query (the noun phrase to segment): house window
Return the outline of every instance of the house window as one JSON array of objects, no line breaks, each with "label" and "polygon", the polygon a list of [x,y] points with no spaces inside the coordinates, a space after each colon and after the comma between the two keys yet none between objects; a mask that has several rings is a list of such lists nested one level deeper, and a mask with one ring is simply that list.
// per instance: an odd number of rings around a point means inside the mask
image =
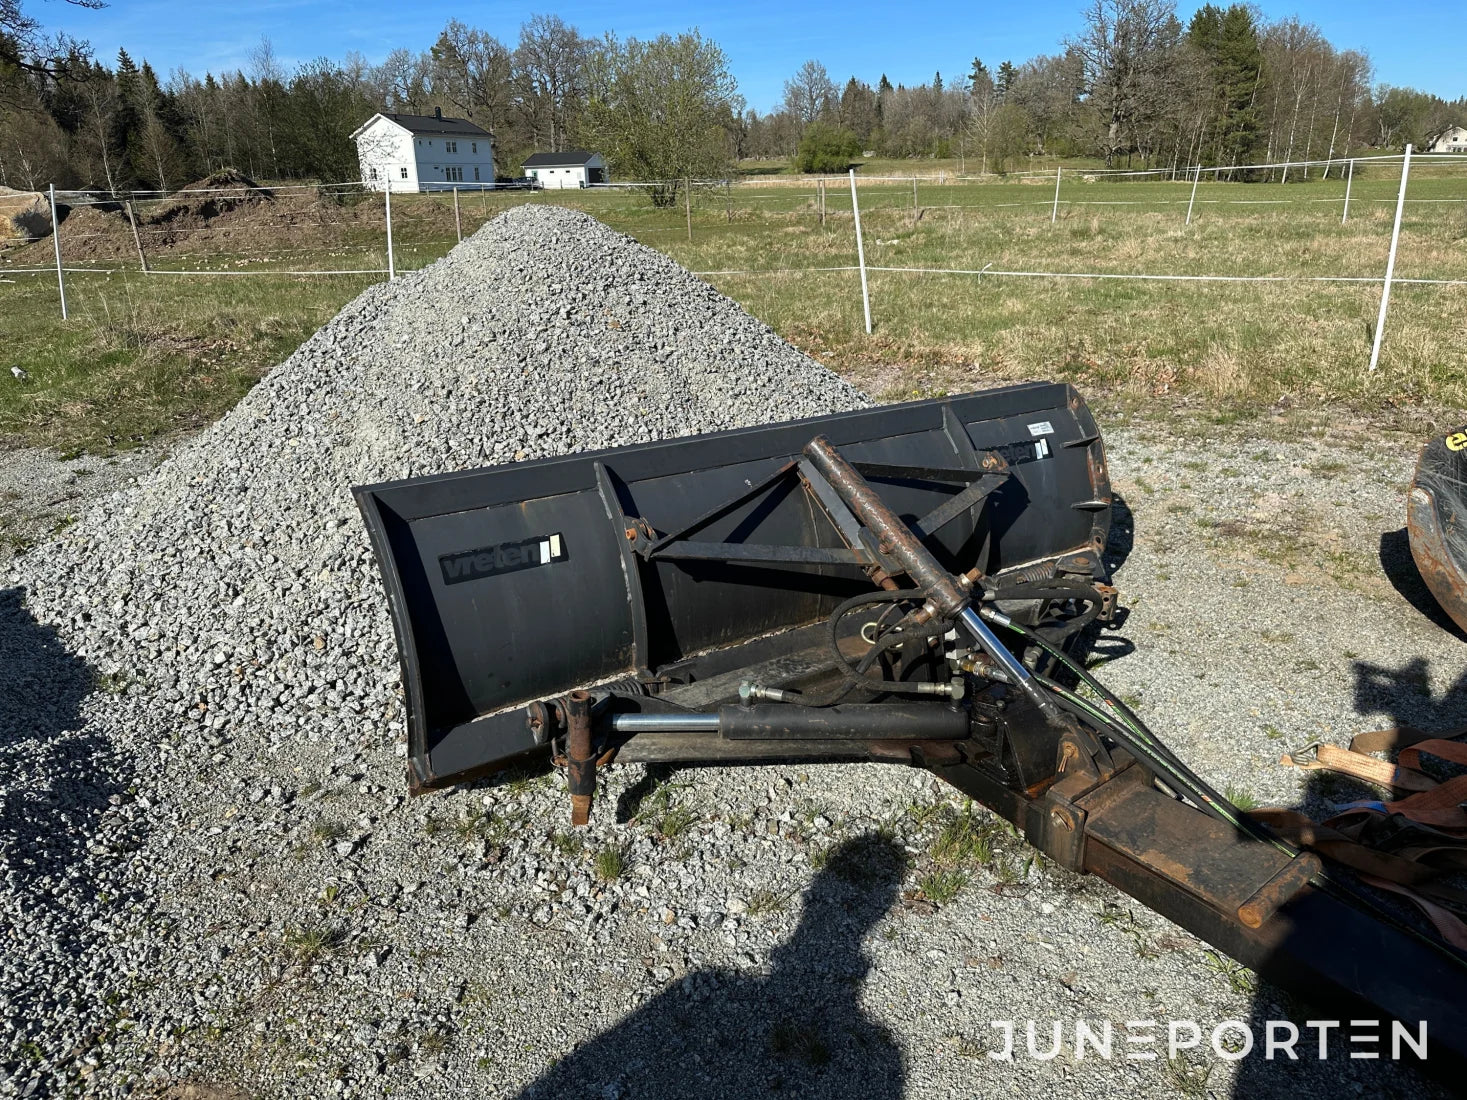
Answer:
[{"label": "house window", "polygon": [[445,150],[449,153],[457,153],[457,145],[456,141],[445,141]]},{"label": "house window", "polygon": [[479,166],[475,166],[474,171],[474,179],[476,182],[480,180],[480,170]]},{"label": "house window", "polygon": [[408,172],[408,168],[404,166],[400,169],[401,179],[408,179],[409,174]]},{"label": "house window", "polygon": [[463,177],[463,171],[462,166],[449,166],[444,168],[445,179],[449,181],[462,181]]},{"label": "house window", "polygon": [[471,145],[471,152],[476,155],[477,152],[477,142],[472,142]]}]

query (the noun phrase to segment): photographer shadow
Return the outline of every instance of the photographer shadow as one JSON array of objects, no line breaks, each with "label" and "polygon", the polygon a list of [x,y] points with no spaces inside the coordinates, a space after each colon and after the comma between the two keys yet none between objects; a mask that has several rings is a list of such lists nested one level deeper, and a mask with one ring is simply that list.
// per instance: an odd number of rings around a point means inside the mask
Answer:
[{"label": "photographer shadow", "polygon": [[[1312,1001],[1264,981],[1257,988],[1249,1023],[1261,1047],[1270,1022],[1292,1021],[1301,1031],[1297,1062],[1281,1056],[1269,1061],[1257,1052],[1240,1062],[1231,1093],[1238,1100],[1275,1097],[1286,1100],[1313,1093],[1438,1097],[1454,1095],[1454,1091],[1426,1075],[1416,1061],[1391,1059],[1390,1026],[1379,1011]],[[1467,670],[1439,695],[1432,695],[1428,659],[1415,655],[1394,668],[1362,661],[1355,661],[1354,708],[1359,715],[1386,714],[1390,719],[1379,726],[1412,727],[1449,736],[1467,726]],[[1324,771],[1310,772],[1297,808],[1314,821],[1324,821],[1352,803],[1381,800],[1382,790],[1350,776]],[[1378,905],[1403,922],[1429,934],[1430,927],[1413,907],[1391,894],[1374,894]],[[1382,1017],[1379,1043],[1354,1046],[1339,1033],[1348,1030],[1352,1018]],[[1339,1020],[1342,1026],[1330,1039],[1328,1061],[1317,1058],[1318,1036],[1304,1027],[1312,1019]],[[1329,930],[1299,928],[1281,946],[1280,956],[1290,953],[1292,937],[1317,937]],[[1332,877],[1354,883],[1350,870],[1326,862]],[[1402,1021],[1414,1032],[1416,1021]],[[1377,1050],[1377,1058],[1363,1056]]]},{"label": "photographer shadow", "polygon": [[68,651],[52,628],[38,624],[25,607],[22,589],[0,589],[0,725],[0,850],[9,873],[23,889],[35,882],[42,888],[35,904],[44,905],[44,882],[54,877],[67,878],[69,869],[84,862],[96,819],[108,808],[108,799],[122,788],[104,765],[111,754],[98,737],[83,730],[82,704],[95,687],[89,666]]},{"label": "photographer shadow", "polygon": [[577,1048],[522,1091],[520,1100],[676,1100],[737,1100],[757,1096],[786,1095],[807,1100],[895,1100],[904,1094],[903,1054],[891,1033],[862,1009],[859,991],[869,969],[861,947],[863,939],[897,899],[906,862],[901,848],[869,833],[838,845],[804,894],[801,921],[789,940],[772,952],[768,975],[751,975],[718,968],[699,969],[664,990],[609,1030]]},{"label": "photographer shadow", "polygon": [[[19,980],[5,991],[7,1026],[0,1026],[0,1077],[6,1070],[5,1058],[11,1049],[51,1050],[57,1041],[50,1020],[58,994],[51,962],[57,953],[77,953],[95,942],[96,858],[91,854],[112,799],[127,788],[111,745],[87,728],[82,705],[95,688],[92,670],[66,647],[52,628],[38,623],[25,606],[23,589],[0,587],[0,866],[6,875],[7,910],[24,915],[24,936],[17,930],[10,943],[30,953],[37,965],[14,971]],[[23,1063],[18,1077],[23,1096],[36,1087],[40,1068]]]}]

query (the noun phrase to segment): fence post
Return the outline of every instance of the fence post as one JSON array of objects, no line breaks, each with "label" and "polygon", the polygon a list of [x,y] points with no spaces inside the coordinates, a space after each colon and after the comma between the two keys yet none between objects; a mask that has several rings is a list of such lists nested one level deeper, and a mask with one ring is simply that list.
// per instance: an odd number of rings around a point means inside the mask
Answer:
[{"label": "fence post", "polygon": [[1198,186],[1200,182],[1201,167],[1200,163],[1196,168],[1194,176],[1194,185],[1192,189],[1187,212],[1186,221],[1186,225],[1190,226],[1192,218],[1193,207]]},{"label": "fence post", "polygon": [[855,169],[850,169],[849,173],[858,257],[862,292],[865,328],[866,335],[872,334],[872,327],[868,284],[861,229]]},{"label": "fence post", "polygon": [[1342,217],[1342,225],[1346,224],[1348,220],[1350,197],[1353,178],[1353,170],[1355,161],[1352,157],[1349,162],[1347,178],[1347,182]]},{"label": "fence post", "polygon": [[1376,370],[1380,353],[1391,288],[1400,232],[1412,150],[1412,146],[1409,142],[1405,147],[1402,168],[1402,173],[1387,264],[1369,368],[1372,372]]},{"label": "fence post", "polygon": [[144,274],[149,273],[149,266],[141,243],[140,236],[131,199],[125,199],[124,205],[139,258],[141,269]]},{"label": "fence post", "polygon": [[691,182],[690,178],[685,178],[684,182],[685,186],[685,204],[687,228],[687,238],[690,243],[693,239],[691,211]]},{"label": "fence post", "polygon": [[918,219],[918,181],[915,174],[912,179],[913,203],[913,208],[912,217],[914,226]]},{"label": "fence post", "polygon": [[1056,224],[1062,171],[1062,167],[1057,167],[1056,176],[1056,184],[1052,212],[1051,225]]},{"label": "fence post", "polygon": [[818,179],[818,195],[819,217],[820,225],[824,227],[826,219],[826,182],[823,176]]},{"label": "fence post", "polygon": [[454,211],[455,215],[456,233],[458,242],[462,243],[462,235],[460,215],[459,194],[459,189],[455,186],[453,189]]},{"label": "fence post", "polygon": [[385,193],[386,240],[389,281],[395,280],[395,265],[393,249],[392,221],[391,210],[391,182],[389,178],[386,185]]},{"label": "fence post", "polygon": [[68,314],[64,282],[64,278],[59,239],[59,221],[57,215],[54,184],[50,184],[49,193],[53,232],[53,242],[62,316],[64,322],[68,318]]}]

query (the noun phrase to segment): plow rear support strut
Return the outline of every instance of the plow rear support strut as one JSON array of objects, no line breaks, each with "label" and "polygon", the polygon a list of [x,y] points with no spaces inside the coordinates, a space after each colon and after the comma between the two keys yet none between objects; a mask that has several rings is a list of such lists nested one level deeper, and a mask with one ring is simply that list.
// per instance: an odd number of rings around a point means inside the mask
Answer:
[{"label": "plow rear support strut", "polygon": [[1427,1023],[1429,1057],[1426,1068],[1447,1080],[1467,1069],[1467,973],[1461,957],[1311,881],[1321,864],[1310,852],[1292,858],[1159,792],[1135,766],[1070,802],[1055,791],[1032,800],[996,784],[982,769],[959,761],[926,764],[934,774],[1013,822],[1033,845],[1075,870],[1096,875],[1279,986],[1298,992],[1332,1019],[1397,1019],[1415,1036],[1421,1020]]}]

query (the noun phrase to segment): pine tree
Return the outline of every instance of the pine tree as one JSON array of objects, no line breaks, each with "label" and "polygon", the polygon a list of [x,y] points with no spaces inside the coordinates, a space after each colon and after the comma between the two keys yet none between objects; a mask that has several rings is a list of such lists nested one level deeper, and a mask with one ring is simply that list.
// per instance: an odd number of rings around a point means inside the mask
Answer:
[{"label": "pine tree", "polygon": [[1005,100],[1016,76],[1016,69],[1011,61],[1006,60],[999,65],[995,85],[995,90],[999,101]]},{"label": "pine tree", "polygon": [[1208,3],[1196,12],[1188,28],[1188,43],[1201,57],[1211,85],[1211,118],[1207,123],[1214,136],[1207,157],[1213,164],[1235,164],[1249,161],[1257,143],[1259,128],[1257,97],[1263,64],[1263,57],[1253,16],[1245,6],[1236,3],[1225,10]]},{"label": "pine tree", "polygon": [[987,68],[981,60],[975,57],[968,78],[970,90],[977,90],[981,87],[986,87],[990,79]]},{"label": "pine tree", "polygon": [[118,155],[116,185],[122,187],[132,187],[138,182],[133,163],[137,140],[143,117],[143,91],[140,71],[125,49],[119,49],[115,76],[116,102],[110,125],[110,145]]}]

